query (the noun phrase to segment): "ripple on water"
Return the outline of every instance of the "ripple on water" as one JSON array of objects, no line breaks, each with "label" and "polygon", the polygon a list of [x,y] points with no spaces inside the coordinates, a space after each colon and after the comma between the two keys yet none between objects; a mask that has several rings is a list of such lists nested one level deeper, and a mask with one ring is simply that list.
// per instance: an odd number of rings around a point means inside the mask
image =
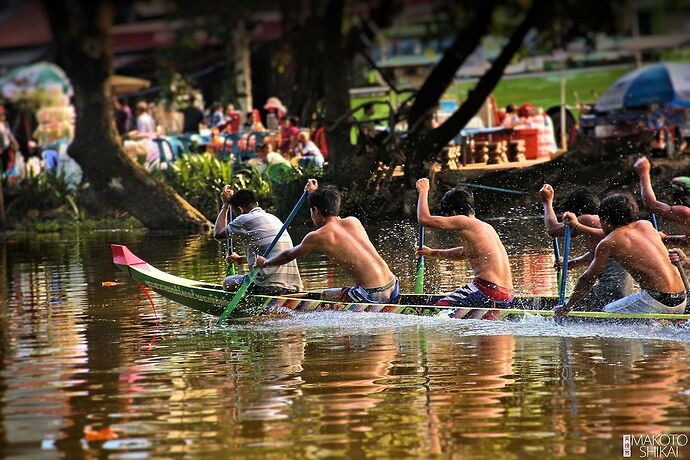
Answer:
[{"label": "ripple on water", "polygon": [[[125,242],[144,258],[179,275],[212,281],[222,277],[223,265],[217,262],[218,245],[206,237],[127,235],[22,241],[0,246],[5,251],[8,289],[0,290],[2,365],[0,372],[1,416],[8,453],[21,458],[54,457],[164,458],[169,456],[298,458],[335,457],[476,457],[487,452],[498,458],[585,454],[599,459],[620,454],[619,434],[686,430],[689,425],[690,366],[688,329],[661,328],[653,325],[573,324],[561,327],[538,316],[511,323],[366,313],[327,312],[215,327],[214,319],[155,296],[156,315],[136,287],[126,281],[109,260],[108,243]],[[518,287],[537,293],[552,294],[554,279],[548,241],[535,248],[512,233],[509,221],[496,223],[507,242]],[[412,285],[414,260],[405,255],[406,243],[416,238],[417,228],[404,222],[370,232],[406,288]],[[308,288],[345,285],[343,272],[316,256],[300,263]],[[428,289],[449,290],[459,278],[470,276],[466,263],[431,263],[427,276]],[[430,231],[429,242],[437,247],[453,244]],[[123,281],[107,289],[101,282]]]}]

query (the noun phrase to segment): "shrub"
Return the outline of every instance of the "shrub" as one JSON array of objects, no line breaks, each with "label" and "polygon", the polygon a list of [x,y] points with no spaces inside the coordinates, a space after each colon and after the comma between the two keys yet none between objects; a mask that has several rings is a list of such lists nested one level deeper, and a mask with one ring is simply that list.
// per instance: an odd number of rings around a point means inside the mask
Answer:
[{"label": "shrub", "polygon": [[75,203],[81,189],[62,169],[48,171],[43,171],[36,177],[25,178],[17,182],[5,185],[6,214],[18,217],[23,217],[32,209],[41,211],[52,210],[65,206],[69,207],[77,219],[82,217]]}]

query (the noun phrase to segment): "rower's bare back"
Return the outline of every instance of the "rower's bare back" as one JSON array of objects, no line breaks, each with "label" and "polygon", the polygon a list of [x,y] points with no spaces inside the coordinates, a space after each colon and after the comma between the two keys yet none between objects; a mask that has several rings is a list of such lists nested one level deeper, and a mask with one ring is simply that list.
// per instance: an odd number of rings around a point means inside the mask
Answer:
[{"label": "rower's bare back", "polygon": [[394,276],[386,263],[380,256],[374,247],[359,220],[353,217],[332,220],[314,232],[317,237],[314,241],[316,249],[324,253],[332,260],[343,267],[355,280],[358,284],[365,288],[373,288],[382,286],[390,282]]},{"label": "rower's bare back", "polygon": [[651,223],[645,220],[641,220],[624,227],[620,227],[604,239],[611,242],[611,254],[631,275],[638,283],[641,289],[647,289],[670,293],[676,293],[684,290],[684,286],[677,269],[669,262],[668,251],[664,245],[659,234],[653,227]]},{"label": "rower's bare back", "polygon": [[475,276],[508,289],[513,289],[510,265],[506,250],[494,228],[489,224],[477,219],[472,219],[467,228],[459,231],[460,240],[464,248],[464,253],[469,261]]}]

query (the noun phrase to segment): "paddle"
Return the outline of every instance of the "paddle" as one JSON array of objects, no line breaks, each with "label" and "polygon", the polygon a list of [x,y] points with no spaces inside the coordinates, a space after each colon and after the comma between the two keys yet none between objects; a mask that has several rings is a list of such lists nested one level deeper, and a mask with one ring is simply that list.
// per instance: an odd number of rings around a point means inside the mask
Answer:
[{"label": "paddle", "polygon": [[655,230],[659,231],[659,228],[657,220],[656,215],[655,213],[650,213],[650,215],[651,221]]},{"label": "paddle", "polygon": [[[424,281],[425,263],[424,256],[420,255],[418,258],[417,263],[415,283],[415,294],[424,294]],[[425,230],[423,226],[420,226],[419,241],[419,246],[420,250],[424,245],[425,235]]]},{"label": "paddle", "polygon": [[470,183],[458,182],[456,185],[472,188],[482,189],[492,191],[503,193],[514,194],[522,195],[527,193],[527,192],[520,190],[507,189],[503,188],[496,187]]},{"label": "paddle", "polygon": [[[228,316],[232,313],[244,296],[249,287],[255,279],[260,269],[258,267],[254,267],[244,279],[243,283],[237,291],[232,299],[220,316],[217,325],[219,325],[226,320]],[[306,200],[309,193],[305,190],[300,198],[271,243],[262,256],[268,258],[282,235],[289,226],[296,215]]]},{"label": "paddle", "polygon": [[565,229],[564,240],[563,263],[561,276],[561,280],[559,296],[559,305],[563,305],[565,303],[567,280],[570,247],[571,231],[571,226],[566,224]]},{"label": "paddle", "polygon": [[561,269],[558,264],[560,260],[560,250],[559,246],[558,239],[554,237],[552,241],[553,243],[553,247],[555,260],[556,264],[557,284],[557,288],[560,293],[561,279]]},{"label": "paddle", "polygon": [[[228,236],[228,240],[226,248],[226,261],[230,255],[234,253],[234,239],[231,233]],[[236,273],[235,265],[232,261],[228,261],[226,269],[226,276],[234,276]],[[232,207],[229,207],[228,212],[228,224],[234,220],[233,215]]]}]

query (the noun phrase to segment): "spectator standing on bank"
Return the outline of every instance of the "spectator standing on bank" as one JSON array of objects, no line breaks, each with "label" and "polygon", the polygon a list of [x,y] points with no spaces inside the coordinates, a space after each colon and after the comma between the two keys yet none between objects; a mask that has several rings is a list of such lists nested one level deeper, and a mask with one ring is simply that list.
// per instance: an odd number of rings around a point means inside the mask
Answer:
[{"label": "spectator standing on bank", "polygon": [[137,115],[136,124],[136,128],[139,133],[146,134],[155,134],[155,124],[153,119],[148,110],[148,104],[144,101],[140,101],[137,105],[137,110],[136,108]]},{"label": "spectator standing on bank", "polygon": [[195,106],[195,98],[191,95],[188,100],[188,105],[182,112],[184,120],[183,123],[183,133],[189,133],[196,134],[199,132],[199,128],[202,123],[204,118],[203,113],[199,108]]}]

